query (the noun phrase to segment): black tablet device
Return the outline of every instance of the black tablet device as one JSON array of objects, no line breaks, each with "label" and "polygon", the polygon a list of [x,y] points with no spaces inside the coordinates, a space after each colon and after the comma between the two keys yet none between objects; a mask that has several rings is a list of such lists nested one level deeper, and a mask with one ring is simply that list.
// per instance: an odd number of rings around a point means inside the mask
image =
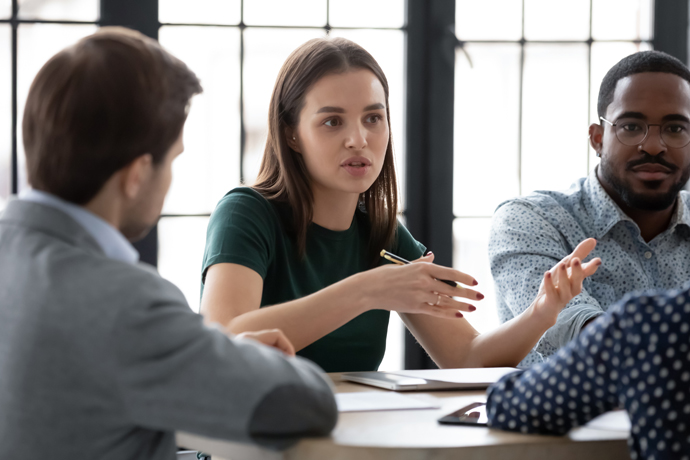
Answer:
[{"label": "black tablet device", "polygon": [[442,424],[466,425],[481,426],[486,426],[488,421],[486,413],[486,404],[477,402],[468,405],[458,410],[439,419],[438,422]]}]

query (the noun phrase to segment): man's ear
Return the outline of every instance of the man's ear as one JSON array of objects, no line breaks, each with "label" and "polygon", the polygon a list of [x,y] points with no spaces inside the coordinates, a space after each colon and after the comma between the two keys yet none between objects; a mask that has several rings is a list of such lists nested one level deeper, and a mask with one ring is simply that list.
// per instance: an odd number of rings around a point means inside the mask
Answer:
[{"label": "man's ear", "polygon": [[136,158],[121,170],[122,176],[121,181],[121,185],[123,193],[128,199],[136,199],[145,187],[146,182],[150,181],[153,170],[153,160],[151,154],[145,154]]},{"label": "man's ear", "polygon": [[604,129],[602,125],[594,123],[589,126],[589,138],[590,144],[597,153],[600,157],[602,150]]},{"label": "man's ear", "polygon": [[301,152],[296,134],[296,130],[291,129],[286,127],[285,132],[285,136],[286,142],[289,147],[296,152],[301,154]]}]

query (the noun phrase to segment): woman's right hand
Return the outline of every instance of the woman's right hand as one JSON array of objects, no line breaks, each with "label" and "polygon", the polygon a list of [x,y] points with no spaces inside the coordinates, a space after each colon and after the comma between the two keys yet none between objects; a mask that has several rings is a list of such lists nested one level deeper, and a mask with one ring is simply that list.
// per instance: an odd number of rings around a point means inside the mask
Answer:
[{"label": "woman's right hand", "polygon": [[430,254],[407,265],[386,265],[355,275],[365,301],[369,303],[371,309],[384,309],[401,313],[424,314],[445,318],[463,318],[462,312],[470,312],[476,310],[475,306],[467,302],[455,300],[454,296],[477,302],[485,297],[477,291],[461,286],[453,287],[439,280],[451,280],[467,286],[478,285],[473,277],[457,270],[433,264],[434,254]]}]

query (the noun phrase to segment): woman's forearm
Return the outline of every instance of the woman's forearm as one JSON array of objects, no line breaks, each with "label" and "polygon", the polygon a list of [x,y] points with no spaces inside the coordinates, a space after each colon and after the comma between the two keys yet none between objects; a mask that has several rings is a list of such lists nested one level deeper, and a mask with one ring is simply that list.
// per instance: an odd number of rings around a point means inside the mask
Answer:
[{"label": "woman's forearm", "polygon": [[340,327],[369,309],[365,300],[362,296],[355,296],[357,280],[351,277],[303,298],[264,308],[253,310],[237,316],[230,321],[227,327],[232,333],[278,328],[284,333],[298,351]]},{"label": "woman's forearm", "polygon": [[477,336],[471,341],[469,349],[466,354],[465,367],[516,367],[534,347],[542,336],[553,324],[549,321],[536,315],[531,305],[526,311],[495,329]]}]

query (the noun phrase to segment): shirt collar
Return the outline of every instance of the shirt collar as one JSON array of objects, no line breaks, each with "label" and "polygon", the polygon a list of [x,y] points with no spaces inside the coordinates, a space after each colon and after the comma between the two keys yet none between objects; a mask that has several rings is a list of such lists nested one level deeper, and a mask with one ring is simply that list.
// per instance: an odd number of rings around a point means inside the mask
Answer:
[{"label": "shirt collar", "polygon": [[61,211],[68,215],[81,225],[97,242],[107,257],[131,264],[136,264],[140,258],[137,251],[117,229],[103,219],[82,207],[66,201],[46,192],[30,189],[21,193],[18,199],[37,203],[52,207]]},{"label": "shirt collar", "polygon": [[[623,212],[603,188],[597,176],[596,169],[587,177],[583,186],[585,193],[585,205],[588,211],[594,218],[596,234],[596,238],[601,238],[618,223],[624,221],[630,222],[637,226],[633,220]],[[675,211],[673,215],[667,231],[674,229],[676,225],[681,224],[690,227],[690,213],[685,205],[682,194],[679,194]]]}]

